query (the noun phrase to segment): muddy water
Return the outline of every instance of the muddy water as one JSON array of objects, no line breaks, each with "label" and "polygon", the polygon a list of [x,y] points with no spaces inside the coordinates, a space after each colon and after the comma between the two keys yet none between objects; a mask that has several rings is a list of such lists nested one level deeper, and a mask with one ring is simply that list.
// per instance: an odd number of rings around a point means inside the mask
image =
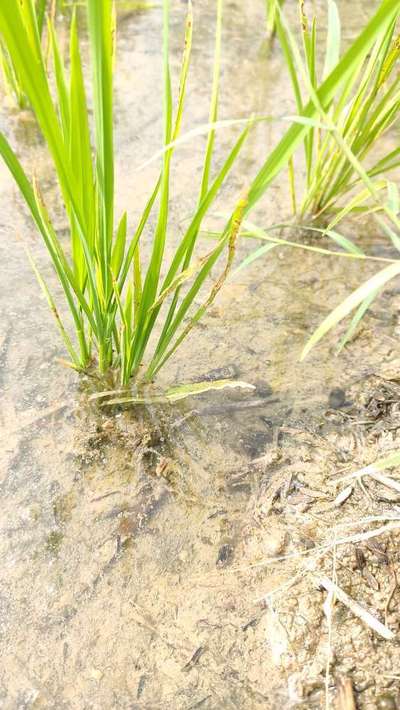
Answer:
[{"label": "muddy water", "polygon": [[[100,411],[87,403],[87,385],[56,361],[64,354],[23,250],[26,243],[50,283],[54,282],[49,264],[4,168],[0,169],[2,294],[1,301],[1,549],[0,639],[1,649],[0,708],[272,708],[287,702],[287,681],[266,648],[264,629],[258,625],[258,599],[273,583],[266,571],[251,574],[253,530],[263,525],[254,513],[258,493],[266,487],[265,470],[253,461],[273,450],[279,428],[297,421],[316,428],[327,408],[332,388],[344,388],[368,374],[379,360],[382,340],[389,344],[393,325],[384,302],[374,308],[372,324],[379,329],[380,338],[365,345],[365,334],[338,359],[333,358],[335,341],[328,339],[305,363],[299,364],[299,353],[310,331],[337,302],[371,272],[371,267],[281,249],[231,279],[213,308],[163,372],[159,383],[186,382],[207,378],[238,377],[256,385],[254,394],[211,394],[172,408],[117,412]],[[137,170],[160,143],[160,9],[144,13],[123,15],[120,24],[117,83],[118,208],[130,208],[131,226],[157,173],[157,164]],[[247,117],[251,112],[281,114],[292,107],[285,72],[276,50],[267,59],[263,44],[263,8],[255,1],[226,3],[221,117]],[[197,2],[193,63],[184,130],[206,119],[213,46],[213,2]],[[193,183],[200,180],[202,138],[176,152],[173,192],[171,242],[182,232],[195,198]],[[38,176],[63,230],[43,148],[28,115],[18,116],[5,106],[0,120]],[[215,210],[227,209],[283,131],[281,122],[258,127]],[[264,225],[288,213],[288,192],[285,180],[273,186],[256,215]],[[175,1],[172,18],[172,68],[177,76],[185,5]],[[346,30],[351,36],[365,13],[364,2],[354,3]],[[235,133],[228,130],[218,137],[218,162],[225,155]]]}]

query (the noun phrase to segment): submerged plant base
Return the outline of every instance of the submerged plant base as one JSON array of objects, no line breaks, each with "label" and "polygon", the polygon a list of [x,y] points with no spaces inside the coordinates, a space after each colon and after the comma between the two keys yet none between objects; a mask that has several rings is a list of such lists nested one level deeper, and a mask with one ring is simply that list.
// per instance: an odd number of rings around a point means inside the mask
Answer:
[{"label": "submerged plant base", "polygon": [[[78,707],[87,702],[107,707],[137,701],[138,693],[148,705],[180,707],[208,697],[210,707],[228,703],[257,709],[295,702],[322,707],[327,689],[332,704],[341,677],[350,677],[360,710],[377,703],[383,694],[397,695],[400,648],[382,639],[341,601],[337,601],[328,619],[329,601],[319,582],[335,573],[335,584],[394,633],[398,633],[397,595],[391,571],[395,567],[400,531],[391,521],[395,504],[387,499],[393,491],[372,480],[364,479],[369,499],[357,482],[346,498],[338,497],[349,485],[335,480],[370,461],[385,450],[396,412],[390,383],[383,391],[381,377],[347,389],[347,407],[283,415],[283,403],[259,410],[273,422],[277,435],[255,453],[243,455],[244,411],[235,418],[185,403],[173,407],[151,405],[134,412],[78,411],[29,433],[29,477],[24,463],[14,461],[12,480],[3,488],[2,509],[9,534],[3,538],[8,579],[3,596],[8,611],[0,644],[4,664],[3,691],[13,702],[27,686],[31,697],[37,683],[23,681],[17,671],[20,661],[41,683],[38,698],[48,698],[53,691],[53,678],[63,671],[56,693],[58,703],[65,698]],[[328,684],[324,684],[327,662],[333,655]],[[364,522],[369,515],[383,518],[380,522]],[[259,416],[247,422],[253,433]],[[20,648],[17,664],[13,644]],[[34,623],[22,623],[27,613]],[[132,656],[139,666],[132,671]],[[24,525],[15,525],[21,514]]]}]

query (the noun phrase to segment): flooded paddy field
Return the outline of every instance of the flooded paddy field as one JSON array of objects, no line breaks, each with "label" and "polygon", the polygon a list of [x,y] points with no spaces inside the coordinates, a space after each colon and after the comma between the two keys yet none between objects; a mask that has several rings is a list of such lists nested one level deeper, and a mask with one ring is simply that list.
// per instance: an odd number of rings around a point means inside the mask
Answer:
[{"label": "flooded paddy field", "polygon": [[[4,167],[0,171],[2,210],[0,221],[1,276],[7,285],[1,296],[0,601],[0,705],[1,709],[232,709],[336,707],[341,683],[350,678],[358,708],[397,708],[399,703],[398,530],[394,527],[379,537],[363,538],[366,527],[357,523],[367,515],[384,521],[399,514],[399,495],[372,480],[362,486],[338,479],[394,450],[400,425],[397,374],[400,292],[396,280],[375,303],[351,343],[335,358],[336,336],[330,336],[301,363],[298,356],[309,335],[328,312],[373,272],[376,265],[279,248],[230,278],[211,309],[161,373],[156,386],[231,378],[254,384],[255,390],[212,392],[170,406],[104,407],[89,399],[99,384],[90,377],[81,378],[57,360],[65,355],[25,254],[26,245],[57,294],[52,268]],[[119,19],[116,82],[118,208],[141,211],[158,171],[157,161],[141,168],[162,142],[160,69],[161,11],[158,7],[144,12],[123,12]],[[225,7],[221,96],[221,118],[242,118],[254,113],[280,116],[293,110],[287,74],[278,51],[265,49],[263,3],[230,1]],[[184,131],[206,121],[214,38],[214,2],[203,0],[195,4],[194,47]],[[177,150],[173,180],[171,244],[181,234],[199,188],[204,137],[197,137]],[[29,113],[15,114],[4,102],[0,122],[19,144],[25,166],[30,163],[57,217],[56,192],[45,153]],[[253,175],[285,129],[280,120],[258,125],[214,211],[233,205],[249,174]],[[329,616],[322,581],[329,577],[394,632],[391,640],[382,639],[347,606],[338,602]],[[253,220],[264,227],[290,213],[286,176],[269,189]],[[391,255],[386,241],[378,240],[372,224],[366,219],[346,223],[347,234],[377,255]],[[175,83],[183,42],[184,3],[172,3],[172,70]],[[365,5],[361,2],[340,3],[349,40],[365,16]],[[234,127],[217,133],[219,161],[233,144]],[[255,245],[243,244],[238,251],[243,258]],[[296,11],[288,0],[289,17]]]}]

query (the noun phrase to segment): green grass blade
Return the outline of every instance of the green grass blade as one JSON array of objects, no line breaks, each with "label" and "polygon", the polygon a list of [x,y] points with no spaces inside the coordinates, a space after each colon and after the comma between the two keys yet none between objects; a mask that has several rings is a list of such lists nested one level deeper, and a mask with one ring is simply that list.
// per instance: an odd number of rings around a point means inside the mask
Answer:
[{"label": "green grass blade", "polygon": [[[293,247],[293,248],[336,257],[351,259],[368,260],[385,263],[396,263],[396,260],[379,257],[368,256],[361,251],[354,248],[350,250],[343,251],[333,251],[325,248],[313,246],[272,236],[266,231],[254,224],[248,220],[244,220],[243,224],[245,229],[241,234],[242,237],[250,237],[259,239],[279,245]],[[297,226],[297,228],[308,230],[310,229],[320,231],[314,228]],[[274,225],[275,229],[288,225]],[[323,234],[326,230],[320,230]]]},{"label": "green grass blade", "polygon": [[385,232],[392,242],[394,247],[399,251],[400,251],[400,238],[386,223],[379,215],[375,215],[376,220],[377,220],[384,232]]},{"label": "green grass blade", "polygon": [[82,364],[74,348],[67,332],[64,326],[54,300],[46,283],[37,267],[37,266],[29,250],[26,248],[27,255],[38,282],[45,296],[51,311],[54,317],[68,352],[73,362],[74,367],[78,370],[82,368]]},{"label": "green grass blade", "polygon": [[177,141],[180,131],[181,123],[183,114],[184,102],[186,91],[186,87],[191,55],[193,26],[193,17],[192,4],[191,0],[188,0],[188,5],[186,21],[184,45],[184,50],[181,65],[178,102],[174,128],[172,136],[172,142]]},{"label": "green grass blade", "polygon": [[[219,83],[220,81],[221,47],[222,23],[223,0],[217,0],[217,13],[216,34],[213,73],[212,90],[209,117],[209,124],[216,124],[218,117]],[[208,134],[207,142],[199,200],[201,202],[206,194],[208,189],[215,136],[215,129],[211,128]]]},{"label": "green grass blade", "polygon": [[400,261],[389,265],[369,279],[351,294],[337,307],[327,316],[308,341],[301,354],[301,360],[303,360],[314,346],[335,326],[355,308],[374,292],[382,288],[388,281],[392,279],[400,273]]},{"label": "green grass blade", "polygon": [[[168,288],[175,277],[182,263],[187,267],[188,263],[187,254],[192,255],[195,243],[204,217],[210,208],[233,165],[248,135],[249,126],[242,133],[221,169],[195,213],[189,226],[171,262],[169,269],[162,286],[162,291]],[[157,345],[157,349],[162,348],[177,305],[177,295],[173,300],[164,323],[163,329]],[[155,311],[152,315],[151,323],[154,323],[159,311]]]},{"label": "green grass blade", "polygon": [[345,334],[339,343],[337,350],[337,354],[339,354],[346,344],[350,341],[354,334],[360,322],[368,310],[372,303],[378,295],[380,289],[375,289],[367,296],[358,308],[350,323],[350,324]]},{"label": "green grass blade", "polygon": [[149,199],[144,209],[136,231],[127,251],[126,256],[123,262],[119,279],[118,286],[121,293],[125,282],[138,244],[148,220],[159,191],[161,183],[161,176],[157,182]]},{"label": "green grass blade", "polygon": [[[317,84],[316,71],[316,20],[314,16],[312,23],[311,33],[308,31],[307,24],[305,24],[303,35],[304,44],[309,81],[311,86],[315,89]],[[306,154],[306,162],[307,184],[311,184],[311,180],[314,152],[314,137],[315,133],[314,128],[312,125],[312,120],[308,119],[310,123],[311,129],[305,138]],[[302,119],[307,122],[307,118]]]},{"label": "green grass blade", "polygon": [[117,232],[113,248],[111,260],[111,270],[115,279],[118,279],[123,261],[124,261],[127,231],[127,213],[124,212],[118,226]]},{"label": "green grass blade", "polygon": [[[142,313],[141,323],[143,326],[148,311],[155,299],[159,281],[162,260],[165,247],[169,206],[169,191],[170,165],[172,150],[168,150],[164,155],[160,189],[160,205],[158,219],[154,237],[151,257],[144,284],[141,307]],[[169,0],[164,0],[163,27],[163,62],[164,84],[164,144],[166,145],[171,142],[172,128],[172,106],[171,83],[169,64]]]},{"label": "green grass blade", "polygon": [[333,0],[328,0],[328,26],[325,61],[323,73],[323,77],[326,78],[336,66],[339,61],[340,56],[341,36],[341,26],[339,13],[336,2]]},{"label": "green grass blade", "polygon": [[177,249],[163,284],[162,289],[168,287],[171,281],[175,276],[188,251],[192,250],[195,241],[203,220],[218,194],[227,176],[231,170],[249,134],[250,126],[248,125],[240,135],[237,141],[219,172],[216,176],[211,186],[198,207],[186,232],[182,240]]},{"label": "green grass blade", "polygon": [[[329,223],[328,229],[332,229],[358,206],[363,204],[366,200],[371,194],[370,189],[364,188],[359,192],[341,209],[338,212],[333,219]],[[383,190],[386,188],[386,181],[382,180],[374,185],[375,192]]]},{"label": "green grass blade", "polygon": [[26,203],[29,208],[34,219],[37,225],[39,225],[41,221],[40,215],[36,203],[33,191],[30,183],[18,159],[3,133],[0,132],[0,154],[12,175],[23,196]]},{"label": "green grass blade", "polygon": [[[199,197],[198,210],[183,241],[185,245],[185,252],[181,268],[184,273],[190,265],[202,218],[209,206],[213,193],[209,191],[209,184],[215,137],[215,126],[217,126],[221,52],[222,18],[223,0],[217,0],[217,14],[213,76],[209,120],[210,129],[208,135]],[[160,338],[161,343],[167,333],[177,305],[180,291],[178,286],[175,293],[166,318]],[[177,260],[181,258],[178,254],[179,248],[166,277],[167,282],[176,266]],[[171,287],[169,282],[167,289]],[[215,181],[213,186],[215,191]]]},{"label": "green grass blade", "polygon": [[114,160],[113,137],[113,55],[114,51],[113,42],[113,5],[112,0],[87,0],[89,33],[91,48],[93,72],[94,106],[96,145],[97,177],[99,198],[99,227],[100,233],[99,244],[104,292],[106,297],[110,290],[108,265],[111,255],[113,231],[114,209]]},{"label": "green grass blade", "polygon": [[[67,162],[59,125],[51,97],[42,56],[34,35],[28,34],[27,25],[30,26],[29,16],[30,18],[29,3],[17,4],[11,0],[3,0],[0,4],[0,31],[15,65],[21,84],[38,119],[39,124],[53,155],[64,189],[67,181],[65,167]],[[32,71],[33,62],[35,66],[35,72]]]},{"label": "green grass blade", "polygon": [[301,88],[298,76],[296,65],[291,47],[287,37],[284,25],[283,25],[280,12],[276,10],[276,25],[278,37],[284,54],[286,66],[288,70],[292,85],[298,112],[301,113],[303,109],[303,104]]},{"label": "green grass blade", "polygon": [[[190,332],[196,323],[200,320],[219,292],[229,273],[234,259],[236,244],[247,203],[247,196],[240,199],[233,213],[229,230],[220,240],[216,248],[210,255],[188,292],[183,299],[174,319],[165,335],[162,343],[157,346],[153,359],[146,373],[146,378],[151,379],[155,374],[167,361]],[[213,285],[205,302],[200,306],[167,352],[166,351],[205,280],[210,274],[213,266],[227,245],[228,247],[227,261],[224,271]]]},{"label": "green grass blade", "polygon": [[[74,13],[71,24],[70,55],[70,100],[69,111],[70,119],[69,142],[69,152],[71,168],[73,173],[75,193],[83,220],[83,225],[90,250],[93,251],[94,235],[94,211],[95,207],[94,188],[94,180],[88,114],[76,22],[76,13]],[[83,289],[87,276],[87,271],[84,253],[80,237],[79,228],[73,225],[72,234],[72,244],[75,267],[80,288]],[[74,215],[70,215],[74,224]]]},{"label": "green grass blade", "polygon": [[398,158],[400,158],[400,147],[398,147],[385,156],[376,163],[374,165],[368,172],[369,176],[373,177],[381,172],[390,171],[392,163],[396,167],[398,166],[399,162]]},{"label": "green grass blade", "polygon": [[262,256],[278,246],[277,244],[267,244],[262,246],[247,256],[240,264],[232,273],[232,276],[234,276],[244,269],[246,268],[256,260]]},{"label": "green grass blade", "polygon": [[37,24],[40,40],[42,37],[45,22],[45,18],[46,10],[47,0],[36,0],[36,12]]},{"label": "green grass blade", "polygon": [[58,40],[55,32],[53,23],[49,20],[48,23],[48,29],[50,40],[50,45],[53,57],[55,78],[56,82],[59,109],[63,132],[64,140],[67,146],[69,144],[70,122],[70,115],[69,94],[65,74],[64,62],[61,56]]}]

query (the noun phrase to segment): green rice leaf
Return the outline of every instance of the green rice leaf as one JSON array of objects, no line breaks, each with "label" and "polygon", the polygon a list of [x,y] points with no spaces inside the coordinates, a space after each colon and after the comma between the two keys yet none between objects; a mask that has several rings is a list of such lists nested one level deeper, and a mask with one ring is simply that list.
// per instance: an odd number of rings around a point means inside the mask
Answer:
[{"label": "green rice leaf", "polygon": [[[209,118],[209,124],[212,126],[217,122],[218,116],[219,85],[220,77],[221,53],[222,18],[223,4],[223,0],[217,0],[217,13],[216,32],[213,76],[211,100]],[[209,183],[213,150],[215,137],[215,129],[211,127],[208,136],[205,156],[203,170],[200,193],[200,203],[207,193]]]},{"label": "green rice leaf", "polygon": [[70,116],[70,107],[69,94],[65,74],[64,62],[61,56],[58,40],[55,32],[53,22],[49,20],[48,23],[48,29],[54,65],[54,69],[58,98],[58,102],[60,117],[62,125],[64,140],[67,146],[69,143],[69,138],[71,121]]},{"label": "green rice leaf", "polygon": [[281,14],[276,7],[276,25],[278,37],[284,54],[286,65],[288,69],[295,97],[297,110],[300,114],[303,109],[303,104],[301,86],[299,80],[296,64],[291,46],[289,41],[281,18]]},{"label": "green rice leaf", "polygon": [[350,324],[345,334],[339,343],[337,350],[337,354],[339,354],[346,344],[348,342],[349,342],[355,333],[358,325],[379,293],[379,289],[376,289],[369,294],[364,300],[358,308],[350,323]]},{"label": "green rice leaf", "polygon": [[386,267],[369,279],[351,294],[337,307],[330,313],[313,334],[305,346],[301,355],[301,360],[303,360],[314,346],[335,326],[355,308],[373,293],[377,290],[382,288],[385,284],[400,273],[400,261],[391,264]]},{"label": "green rice leaf", "polygon": [[277,244],[267,244],[260,247],[245,258],[236,269],[232,272],[232,276],[234,276],[247,267],[256,260],[262,256],[278,246]]},{"label": "green rice leaf", "polygon": [[347,252],[357,255],[364,256],[364,253],[362,249],[356,245],[349,239],[335,230],[327,228],[323,229],[312,227],[304,227],[307,229],[321,233],[321,235],[326,235]]},{"label": "green rice leaf", "polygon": [[[190,397],[199,395],[209,391],[220,391],[226,389],[240,389],[255,390],[254,386],[248,383],[236,380],[218,380],[210,382],[205,382],[193,383],[182,385],[177,385],[166,390],[164,394],[145,397],[137,396],[125,396],[114,398],[103,402],[102,406],[121,404],[153,404],[174,403]],[[113,392],[104,392],[99,395],[101,397],[113,395]]]},{"label": "green rice leaf", "polygon": [[391,181],[387,181],[388,201],[387,201],[389,209],[395,214],[398,215],[400,211],[400,203],[398,187],[395,183]]},{"label": "green rice leaf", "polygon": [[282,117],[282,120],[289,121],[293,123],[297,123],[312,128],[317,128],[325,130],[330,130],[329,126],[322,123],[319,119],[302,116],[292,115]]},{"label": "green rice leaf", "polygon": [[[227,278],[232,266],[235,253],[237,239],[240,232],[242,222],[247,203],[247,194],[239,199],[233,214],[229,227],[219,241],[216,248],[211,253],[195,279],[193,284],[183,299],[175,317],[164,336],[163,340],[158,343],[155,354],[146,374],[147,378],[151,379],[154,375],[165,363],[187,336],[195,325],[203,316],[206,311],[213,302]],[[214,265],[226,246],[228,247],[227,260],[223,272],[213,284],[208,297],[196,311],[170,348],[165,353],[205,280],[209,276]]]},{"label": "green rice leaf", "polygon": [[51,311],[54,317],[68,352],[73,362],[74,367],[79,370],[81,367],[81,362],[74,348],[67,332],[64,326],[54,300],[47,285],[40,272],[29,250],[26,248],[27,255],[38,282],[45,296]]},{"label": "green rice leaf", "polygon": [[184,45],[184,50],[181,65],[181,70],[179,88],[179,93],[177,110],[172,138],[172,142],[176,142],[179,135],[183,113],[185,94],[191,54],[193,27],[193,13],[191,0],[188,0],[188,4],[186,21]]},{"label": "green rice leaf", "polygon": [[326,78],[333,70],[339,61],[341,41],[341,26],[339,13],[337,5],[334,0],[328,0],[328,26],[325,62],[323,73],[323,77]]},{"label": "green rice leaf", "polygon": [[393,231],[385,221],[379,215],[375,214],[375,218],[380,225],[384,232],[388,235],[392,242],[395,248],[400,252],[400,238],[397,233]]},{"label": "green rice leaf", "polygon": [[113,247],[111,262],[111,270],[115,279],[117,279],[120,273],[121,267],[124,259],[127,233],[127,213],[124,212],[119,223],[115,240]]},{"label": "green rice leaf", "polygon": [[107,265],[111,255],[114,212],[114,160],[113,137],[113,56],[114,52],[113,41],[113,5],[112,0],[87,0],[89,32],[92,56],[94,99],[94,111],[96,134],[97,177],[99,196],[100,252],[101,256],[102,277],[105,294],[109,293],[109,273]]},{"label": "green rice leaf", "polygon": [[[361,205],[371,196],[371,192],[369,187],[363,189],[359,192],[340,210],[330,222],[328,228],[330,230],[340,222],[357,207]],[[379,181],[374,184],[374,188],[376,192],[383,190],[387,187],[387,181]]]}]

